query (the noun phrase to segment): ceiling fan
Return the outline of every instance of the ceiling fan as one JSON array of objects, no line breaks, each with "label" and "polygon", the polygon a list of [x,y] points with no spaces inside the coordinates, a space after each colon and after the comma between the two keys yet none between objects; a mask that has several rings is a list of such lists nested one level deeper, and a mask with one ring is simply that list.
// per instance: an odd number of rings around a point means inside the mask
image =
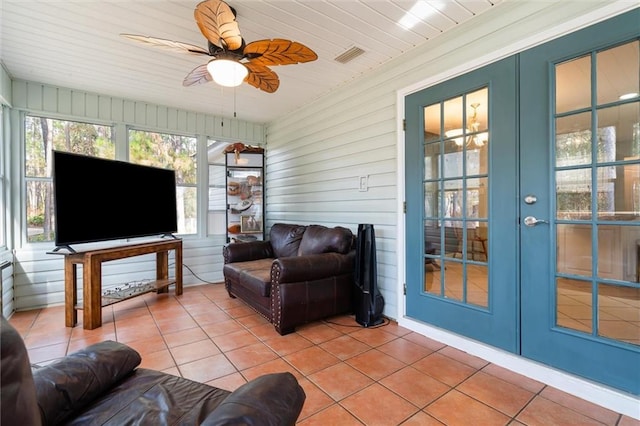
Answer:
[{"label": "ceiling fan", "polygon": [[189,86],[206,83],[212,80],[221,85],[230,87],[237,86],[245,82],[268,93],[274,93],[279,87],[279,77],[268,66],[302,63],[317,60],[317,54],[306,46],[298,42],[282,39],[269,39],[254,41],[247,44],[240,34],[238,24],[235,19],[236,15],[235,10],[222,0],[205,0],[197,5],[194,12],[196,23],[208,42],[208,50],[191,44],[153,37],[131,34],[121,34],[122,37],[153,46],[183,53],[209,56],[214,59],[193,69],[184,79],[183,86]]}]

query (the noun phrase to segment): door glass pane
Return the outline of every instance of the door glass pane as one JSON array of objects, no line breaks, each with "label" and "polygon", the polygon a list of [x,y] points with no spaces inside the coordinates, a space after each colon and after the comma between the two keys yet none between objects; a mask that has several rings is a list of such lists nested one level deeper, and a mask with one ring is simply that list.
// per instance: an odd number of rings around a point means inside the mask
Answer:
[{"label": "door glass pane", "polygon": [[425,145],[424,152],[424,178],[428,180],[429,179],[437,179],[441,175],[440,171],[439,162],[441,156],[440,153],[440,149],[441,143],[437,142],[435,143],[430,143]]},{"label": "door glass pane", "polygon": [[488,88],[483,88],[424,108],[424,208],[425,228],[424,243],[425,275],[423,289],[427,294],[485,307],[489,304],[488,262],[489,244],[488,187],[489,183],[488,168],[489,141]]},{"label": "door glass pane", "polygon": [[640,154],[640,135],[637,130],[638,124],[640,120],[639,104],[635,102],[600,109],[597,111],[598,131],[598,162],[606,162],[618,160],[627,160],[631,157],[637,158]]},{"label": "door glass pane", "polygon": [[436,141],[440,140],[441,136],[441,104],[439,103],[427,107],[424,109],[425,119],[425,142]]},{"label": "door glass pane", "polygon": [[598,213],[598,217],[604,220],[613,220],[617,221],[634,220],[638,218],[640,206],[640,164],[627,164],[616,166],[597,167],[597,190],[598,198],[597,203]]},{"label": "door glass pane", "polygon": [[592,226],[583,224],[557,224],[557,272],[564,274],[592,276]]},{"label": "door glass pane", "polygon": [[556,295],[557,301],[557,325],[568,328],[587,333],[591,333],[592,329],[592,294],[590,282],[562,278],[558,278],[557,283],[557,291]]},{"label": "door glass pane", "polygon": [[640,228],[634,224],[629,225],[600,225],[598,228],[598,277],[632,282],[637,283],[638,259],[638,245],[640,242]]},{"label": "door glass pane", "polygon": [[587,220],[591,219],[591,168],[579,168],[573,169],[556,171],[555,177],[556,181],[556,215],[558,219]]},{"label": "door glass pane", "polygon": [[599,282],[598,289],[598,335],[609,338],[623,341],[637,345],[640,345],[640,288],[605,284]]},{"label": "door glass pane", "polygon": [[[587,55],[556,65],[555,163],[556,213],[556,303],[557,325],[579,331],[638,345],[640,306],[638,302],[639,286],[640,230],[640,103],[637,93],[640,68],[638,64],[638,40],[624,45]],[[598,102],[591,104],[591,94],[596,91]],[[636,95],[622,96],[632,92]]]},{"label": "door glass pane", "polygon": [[467,291],[468,293],[467,302],[471,304],[484,307],[488,307],[488,267],[485,265],[469,265],[467,269],[468,272],[467,279],[469,283]]},{"label": "door glass pane", "polygon": [[632,96],[634,93],[636,98],[640,92],[640,82],[638,78],[640,74],[640,58],[639,51],[640,41],[636,41],[602,51],[597,53],[597,100],[598,104],[603,104],[619,101],[621,96]]},{"label": "door glass pane", "polygon": [[557,166],[567,166],[585,164],[591,164],[592,149],[591,118],[590,113],[580,113],[556,119],[556,162]]},{"label": "door glass pane", "polygon": [[556,113],[560,114],[566,112],[586,108],[591,106],[591,57],[588,55],[565,62],[556,66]]},{"label": "door glass pane", "polygon": [[444,119],[445,123],[444,132],[446,138],[449,139],[453,138],[454,144],[460,147],[463,143],[463,135],[464,131],[463,126],[463,97],[461,96],[450,100],[445,101],[443,106],[444,110]]}]

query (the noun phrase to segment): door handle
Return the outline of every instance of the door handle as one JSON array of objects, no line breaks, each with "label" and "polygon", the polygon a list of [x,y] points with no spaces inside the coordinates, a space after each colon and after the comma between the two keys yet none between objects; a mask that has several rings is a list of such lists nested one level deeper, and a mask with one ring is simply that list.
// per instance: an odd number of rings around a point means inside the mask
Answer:
[{"label": "door handle", "polygon": [[548,224],[549,222],[545,220],[538,219],[533,216],[528,216],[524,218],[524,224],[529,227],[532,227],[537,225],[541,223],[545,223]]}]

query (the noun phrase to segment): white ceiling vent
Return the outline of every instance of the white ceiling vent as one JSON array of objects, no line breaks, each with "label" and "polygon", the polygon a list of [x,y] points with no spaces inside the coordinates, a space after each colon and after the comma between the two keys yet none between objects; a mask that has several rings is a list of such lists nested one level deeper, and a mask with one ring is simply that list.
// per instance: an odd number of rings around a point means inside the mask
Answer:
[{"label": "white ceiling vent", "polygon": [[346,63],[354,59],[359,56],[365,52],[364,50],[356,46],[355,46],[345,51],[345,52],[334,58],[334,60],[340,63]]}]

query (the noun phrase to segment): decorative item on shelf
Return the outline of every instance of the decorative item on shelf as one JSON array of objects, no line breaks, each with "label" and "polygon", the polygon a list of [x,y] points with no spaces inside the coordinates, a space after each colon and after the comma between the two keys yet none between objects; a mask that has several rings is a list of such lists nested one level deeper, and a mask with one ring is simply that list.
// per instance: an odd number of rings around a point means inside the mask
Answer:
[{"label": "decorative item on shelf", "polygon": [[238,195],[240,192],[240,188],[241,186],[239,182],[229,182],[227,185],[227,193],[230,195]]},{"label": "decorative item on shelf", "polygon": [[151,292],[157,290],[151,280],[142,280],[126,283],[122,286],[109,289],[104,291],[102,297],[103,299],[122,300],[130,298],[140,294]]},{"label": "decorative item on shelf", "polygon": [[241,212],[247,210],[253,203],[254,202],[250,199],[244,199],[237,203],[233,208],[235,210],[239,212]]},{"label": "decorative item on shelf", "polygon": [[230,225],[229,225],[228,229],[229,233],[233,234],[237,234],[241,232],[241,226],[239,223],[235,223]]},{"label": "decorative item on shelf", "polygon": [[260,147],[251,146],[240,142],[236,142],[227,146],[224,151],[224,153],[235,153],[235,163],[238,164],[240,157],[240,153],[263,153],[264,149]]},{"label": "decorative item on shelf", "polygon": [[241,233],[257,233],[262,232],[262,222],[260,219],[256,219],[255,215],[241,215]]},{"label": "decorative item on shelf", "polygon": [[255,185],[251,187],[251,193],[253,197],[260,197],[262,194],[262,185]]},{"label": "decorative item on shelf", "polygon": [[232,239],[233,242],[238,243],[256,241],[257,239],[257,237],[253,235],[245,235],[241,234],[233,238]]}]

